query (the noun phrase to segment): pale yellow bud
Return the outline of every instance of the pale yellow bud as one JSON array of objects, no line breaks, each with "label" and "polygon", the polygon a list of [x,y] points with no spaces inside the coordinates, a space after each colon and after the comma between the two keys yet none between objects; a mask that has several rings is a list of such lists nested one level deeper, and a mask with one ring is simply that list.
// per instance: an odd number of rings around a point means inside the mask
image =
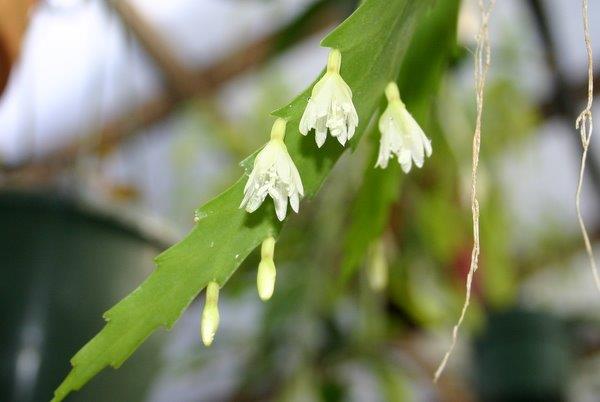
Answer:
[{"label": "pale yellow bud", "polygon": [[258,268],[257,279],[257,287],[260,299],[267,302],[272,296],[274,290],[276,275],[276,270],[273,259],[274,253],[275,239],[272,237],[268,237],[263,242],[261,248],[261,261]]},{"label": "pale yellow bud", "polygon": [[218,308],[219,286],[216,282],[213,281],[208,284],[206,292],[206,301],[202,315],[201,326],[201,333],[202,341],[205,346],[210,346],[212,343],[219,325],[219,320],[220,320]]},{"label": "pale yellow bud", "polygon": [[261,300],[265,301],[269,300],[272,296],[274,290],[276,275],[276,270],[273,259],[268,259],[266,260],[261,260],[258,270],[257,279],[257,285],[259,296]]},{"label": "pale yellow bud", "polygon": [[388,281],[388,264],[386,259],[383,241],[380,240],[371,247],[371,251],[367,269],[367,274],[370,287],[375,291],[382,291],[386,288]]}]

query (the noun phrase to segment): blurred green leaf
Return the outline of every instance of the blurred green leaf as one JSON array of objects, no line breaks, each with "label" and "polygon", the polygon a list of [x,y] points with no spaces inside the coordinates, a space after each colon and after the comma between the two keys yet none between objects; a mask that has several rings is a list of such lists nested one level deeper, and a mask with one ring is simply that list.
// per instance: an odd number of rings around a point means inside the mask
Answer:
[{"label": "blurred green leaf", "polygon": [[407,378],[404,377],[402,370],[394,361],[390,361],[389,357],[383,356],[379,359],[374,359],[372,363],[375,372],[381,385],[381,393],[386,401],[403,402],[411,401],[415,399],[409,387]]},{"label": "blurred green leaf", "polygon": [[[450,58],[456,48],[456,29],[460,0],[438,1],[433,9],[419,24],[403,62],[398,81],[401,95],[408,109],[423,127],[427,127],[431,102]],[[352,222],[345,240],[344,249],[344,258],[342,262],[342,277],[347,280],[362,261],[370,243],[382,234],[388,221],[392,204],[397,200],[403,175],[398,164],[392,163],[384,170],[374,168],[378,148],[376,143],[365,171],[363,182],[352,208]],[[375,128],[374,133],[379,137],[379,132]]]},{"label": "blurred green leaf", "polygon": [[486,143],[482,147],[482,151],[489,155],[503,151],[514,144],[518,144],[536,129],[540,121],[539,113],[535,105],[523,89],[507,79],[497,79],[489,84],[487,105],[483,118],[487,133]]},{"label": "blurred green leaf", "polygon": [[481,264],[483,269],[481,277],[482,286],[486,301],[489,306],[496,308],[502,308],[514,302],[517,292],[516,267],[510,251],[509,241],[510,237],[509,230],[510,224],[503,205],[504,201],[499,191],[494,191],[486,202],[486,208],[482,211],[481,240],[483,253],[481,259]]},{"label": "blurred green leaf", "polygon": [[[281,227],[274,214],[272,203],[267,201],[256,213],[248,214],[239,208],[246,177],[244,176],[233,186],[198,210],[199,222],[186,238],[156,258],[157,268],[143,284],[104,315],[107,322],[104,328],[72,358],[73,369],[55,392],[54,402],[62,400],[72,391],[80,388],[106,366],[119,367],[155,329],[161,326],[171,328],[182,313],[209,281],[214,280],[223,285],[252,250],[268,235],[277,235]],[[368,0],[322,42],[323,46],[339,48],[343,56],[341,73],[353,90],[355,105],[359,114],[360,123],[352,143],[357,143],[381,101],[386,83],[398,76],[406,45],[410,40],[416,17],[432,2],[419,0]],[[298,124],[310,92],[310,87],[287,106],[273,113],[288,120],[286,145],[301,174],[307,196],[312,197],[318,190],[344,149],[330,139],[323,148],[317,150],[312,135],[305,137],[298,134]]]}]

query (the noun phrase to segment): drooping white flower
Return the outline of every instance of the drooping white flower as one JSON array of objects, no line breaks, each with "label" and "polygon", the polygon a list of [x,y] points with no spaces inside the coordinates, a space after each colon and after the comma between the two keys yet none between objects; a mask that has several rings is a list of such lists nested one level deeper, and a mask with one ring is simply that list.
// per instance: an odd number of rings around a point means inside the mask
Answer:
[{"label": "drooping white flower", "polygon": [[266,301],[270,299],[274,291],[276,275],[276,270],[273,258],[274,254],[275,239],[273,237],[269,237],[262,242],[261,251],[261,260],[259,264],[257,276],[257,287],[260,299]]},{"label": "drooping white flower", "polygon": [[400,99],[399,91],[395,82],[391,82],[386,87],[385,92],[388,102],[388,106],[380,118],[379,123],[379,128],[381,135],[379,152],[376,167],[386,168],[390,159],[396,156],[404,172],[408,173],[411,169],[413,163],[420,168],[424,162],[425,156],[429,157],[432,153],[431,143],[419,125],[407,110],[404,104]]},{"label": "drooping white flower", "polygon": [[208,285],[206,291],[206,299],[201,321],[201,337],[205,346],[209,347],[212,343],[219,325],[220,318],[218,309],[219,287],[218,282],[211,281]]},{"label": "drooping white flower", "polygon": [[314,129],[317,146],[322,147],[326,139],[328,128],[331,135],[337,139],[343,145],[353,137],[359,119],[355,108],[352,102],[352,91],[340,75],[341,59],[340,50],[332,49],[329,55],[326,73],[314,86],[309,100],[299,125],[299,131],[306,136],[310,130]]},{"label": "drooping white flower", "polygon": [[304,193],[303,187],[299,173],[283,141],[285,135],[286,123],[285,119],[276,119],[271,132],[271,139],[256,156],[253,167],[244,190],[244,197],[239,207],[251,213],[258,209],[268,195],[272,196],[275,206],[276,214],[279,220],[283,221],[287,212],[288,198],[293,211],[297,213],[299,209],[299,202]]}]

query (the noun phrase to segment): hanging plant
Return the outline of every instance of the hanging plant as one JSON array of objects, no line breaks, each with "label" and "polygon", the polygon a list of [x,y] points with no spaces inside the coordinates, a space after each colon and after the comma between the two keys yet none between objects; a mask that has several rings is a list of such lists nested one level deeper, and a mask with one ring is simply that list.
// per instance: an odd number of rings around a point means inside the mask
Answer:
[{"label": "hanging plant", "polygon": [[[366,0],[354,13],[323,40],[322,45],[332,49],[328,67],[313,84],[286,106],[273,112],[276,119],[270,141],[264,148],[240,163],[246,173],[233,186],[196,211],[196,225],[186,238],[157,257],[157,268],[137,289],[103,315],[108,324],[73,357],[71,371],[55,392],[54,402],[62,401],[71,391],[79,389],[102,369],[108,366],[118,368],[154,330],[162,326],[170,329],[204,287],[209,286],[203,321],[203,340],[210,345],[218,324],[218,292],[249,254],[266,239],[277,238],[285,219],[288,199],[294,211],[298,211],[300,197],[311,199],[321,187],[335,163],[346,150],[355,148],[385,100],[385,87],[398,79],[407,51],[415,30],[432,6],[456,16],[459,1]],[[438,34],[450,33],[449,37],[432,35],[428,46],[436,48],[438,39],[444,38],[440,60],[449,54],[447,45],[454,45],[455,17],[444,22],[438,18],[422,27]],[[402,80],[429,81],[432,70],[426,69]],[[412,54],[420,53],[422,43],[415,43]],[[262,295],[269,293],[269,285],[263,285]],[[274,199],[274,203],[264,202],[267,195]],[[309,132],[315,130],[316,141]],[[422,86],[424,94],[429,88]]]}]

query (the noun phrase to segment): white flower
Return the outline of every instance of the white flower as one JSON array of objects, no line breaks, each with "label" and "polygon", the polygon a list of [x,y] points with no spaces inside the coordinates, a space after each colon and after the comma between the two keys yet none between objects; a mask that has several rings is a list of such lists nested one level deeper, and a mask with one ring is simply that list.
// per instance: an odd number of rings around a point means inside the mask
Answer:
[{"label": "white flower", "polygon": [[270,140],[257,155],[254,161],[253,169],[244,189],[244,197],[241,203],[240,207],[251,213],[258,209],[265,199],[267,195],[271,196],[274,202],[277,217],[281,221],[286,217],[288,198],[293,211],[298,212],[300,199],[304,194],[303,186],[297,169],[287,150],[283,141],[286,128],[286,121],[282,119],[277,119],[273,126]]},{"label": "white flower", "polygon": [[419,168],[423,166],[425,155],[429,157],[432,152],[431,142],[425,135],[422,129],[407,110],[404,104],[400,99],[398,87],[393,81],[387,85],[385,92],[388,102],[388,106],[382,115],[379,121],[379,129],[381,133],[380,145],[378,158],[375,167],[386,168],[390,159],[395,155],[404,172],[407,173],[411,170],[412,162]]},{"label": "white flower", "polygon": [[201,324],[201,337],[205,346],[209,347],[212,343],[219,325],[220,318],[218,309],[219,287],[218,283],[212,281],[207,285],[206,296],[206,300],[202,315]]},{"label": "white flower", "polygon": [[352,138],[358,123],[358,116],[352,101],[352,91],[340,75],[341,59],[341,52],[334,48],[330,53],[327,65],[327,70],[323,77],[314,85],[311,95],[299,125],[299,131],[306,136],[310,130],[315,129],[316,142],[319,148],[325,143],[328,128],[331,135],[337,139],[343,145]]},{"label": "white flower", "polygon": [[274,253],[275,240],[273,237],[269,237],[262,242],[261,251],[261,259],[258,270],[257,277],[257,287],[260,299],[266,301],[270,299],[274,291],[276,275],[276,270],[273,259]]}]

